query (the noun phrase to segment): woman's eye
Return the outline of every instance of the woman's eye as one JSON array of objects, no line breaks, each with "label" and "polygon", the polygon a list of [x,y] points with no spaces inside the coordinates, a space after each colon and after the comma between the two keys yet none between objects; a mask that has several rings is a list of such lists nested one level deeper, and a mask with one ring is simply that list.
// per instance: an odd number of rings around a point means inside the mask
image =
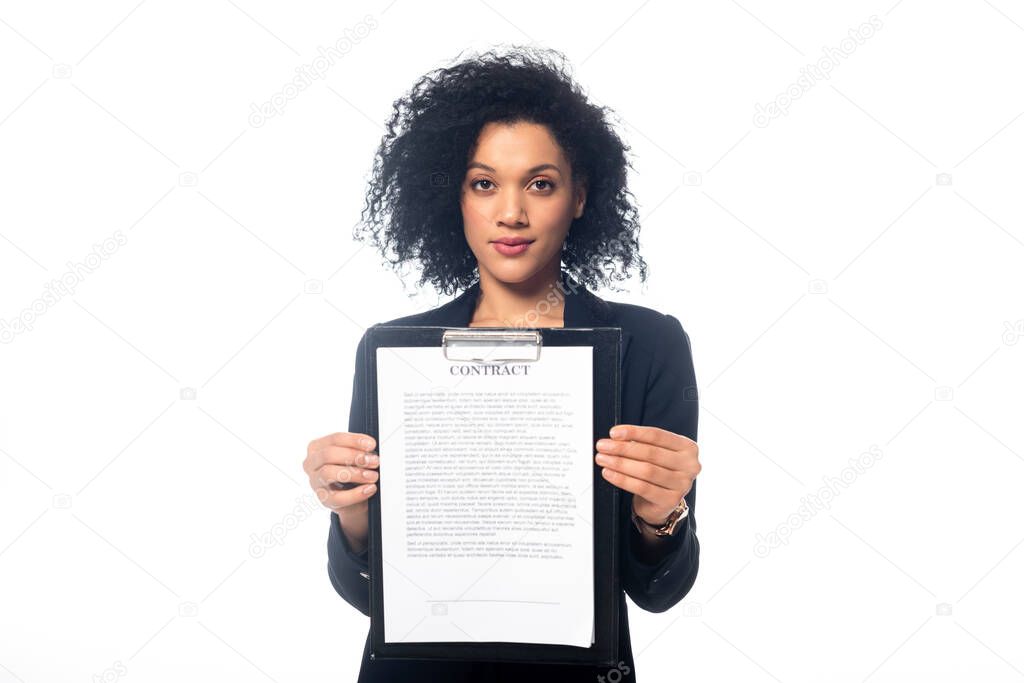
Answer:
[{"label": "woman's eye", "polygon": [[[543,192],[550,191],[555,186],[548,180],[542,179],[538,179],[531,184],[537,189]],[[487,179],[479,179],[471,182],[471,187],[482,190],[488,190],[493,188],[493,182]]]}]

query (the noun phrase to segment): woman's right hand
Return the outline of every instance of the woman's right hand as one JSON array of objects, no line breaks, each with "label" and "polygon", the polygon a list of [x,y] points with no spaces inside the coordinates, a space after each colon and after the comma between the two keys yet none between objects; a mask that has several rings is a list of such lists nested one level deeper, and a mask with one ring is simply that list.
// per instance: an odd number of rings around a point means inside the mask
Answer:
[{"label": "woman's right hand", "polygon": [[303,467],[309,478],[310,486],[324,506],[338,513],[343,529],[351,545],[358,552],[365,546],[368,530],[368,509],[367,500],[377,491],[379,456],[371,452],[376,446],[374,439],[367,434],[339,432],[313,440],[309,444]]}]

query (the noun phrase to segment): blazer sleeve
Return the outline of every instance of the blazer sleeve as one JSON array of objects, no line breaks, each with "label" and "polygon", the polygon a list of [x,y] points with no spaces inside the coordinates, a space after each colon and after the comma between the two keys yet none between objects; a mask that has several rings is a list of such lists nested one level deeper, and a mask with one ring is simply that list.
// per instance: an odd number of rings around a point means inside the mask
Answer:
[{"label": "blazer sleeve", "polygon": [[[356,554],[349,545],[342,530],[338,514],[331,510],[328,540],[328,572],[329,578],[336,592],[350,604],[365,615],[369,616],[369,590],[368,553],[366,549]],[[366,433],[366,418],[365,391],[366,387],[365,364],[365,352],[366,334],[364,333],[357,347],[349,420],[348,432]]]},{"label": "blazer sleeve", "polygon": [[[632,492],[621,496],[623,528],[622,578],[624,590],[639,607],[649,612],[664,612],[682,600],[694,584],[698,572],[699,550],[695,512],[696,480],[685,497],[690,513],[673,536],[665,538],[662,550],[654,564],[645,564],[637,554],[641,539],[639,533],[631,522]],[[655,339],[651,370],[647,382],[641,424],[662,428],[697,441],[698,405],[697,388],[689,338],[677,318],[665,314],[662,329],[651,337]]]}]

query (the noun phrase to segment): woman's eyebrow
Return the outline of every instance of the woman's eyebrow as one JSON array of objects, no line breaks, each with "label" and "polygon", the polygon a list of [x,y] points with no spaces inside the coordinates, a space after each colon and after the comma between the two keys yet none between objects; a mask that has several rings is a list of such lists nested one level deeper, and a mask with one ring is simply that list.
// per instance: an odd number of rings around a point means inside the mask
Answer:
[{"label": "woman's eyebrow", "polygon": [[[551,169],[561,174],[559,167],[557,165],[549,163],[544,163],[531,168],[526,171],[526,175],[532,175],[547,169]],[[479,168],[492,173],[496,173],[496,169],[480,162],[475,161],[468,164],[467,169],[474,168]]]}]

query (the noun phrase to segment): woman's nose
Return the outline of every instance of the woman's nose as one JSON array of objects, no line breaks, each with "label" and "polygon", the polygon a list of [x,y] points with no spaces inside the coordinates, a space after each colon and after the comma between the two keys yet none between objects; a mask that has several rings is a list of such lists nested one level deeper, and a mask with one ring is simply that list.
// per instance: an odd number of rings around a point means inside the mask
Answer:
[{"label": "woman's nose", "polygon": [[504,199],[501,212],[499,217],[502,223],[509,225],[518,225],[525,224],[526,220],[525,212],[521,200],[517,193],[510,193],[510,196]]}]

